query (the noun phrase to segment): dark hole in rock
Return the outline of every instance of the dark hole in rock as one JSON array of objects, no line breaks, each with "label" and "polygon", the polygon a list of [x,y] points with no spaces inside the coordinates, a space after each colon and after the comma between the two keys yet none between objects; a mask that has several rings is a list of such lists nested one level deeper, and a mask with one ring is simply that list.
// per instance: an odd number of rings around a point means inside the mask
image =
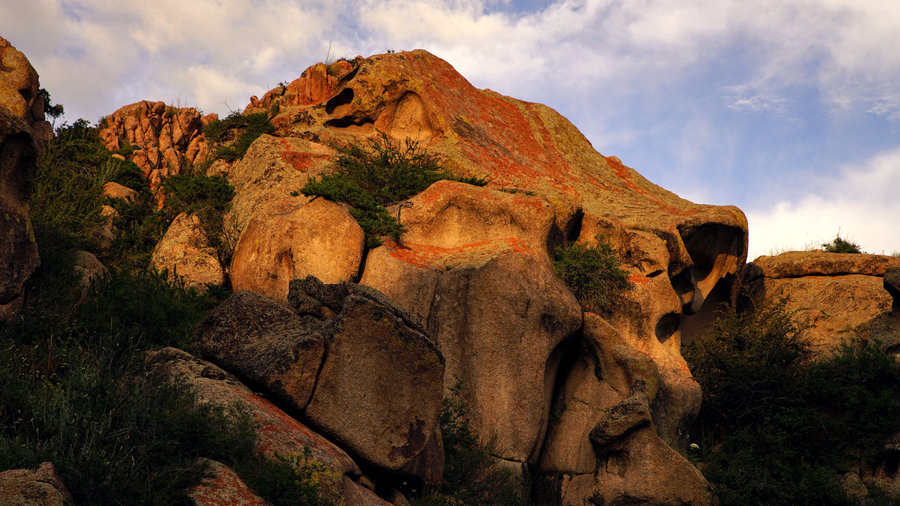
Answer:
[{"label": "dark hole in rock", "polygon": [[354,99],[354,92],[352,88],[346,88],[337,95],[327,101],[325,108],[327,114],[332,114],[338,106],[348,104]]},{"label": "dark hole in rock", "polygon": [[679,313],[669,313],[660,318],[656,325],[655,332],[657,338],[660,343],[663,343],[669,339],[680,326],[681,316]]},{"label": "dark hole in rock", "polygon": [[351,116],[333,119],[325,122],[325,127],[346,128],[353,126],[360,126],[374,123],[374,121],[365,117],[359,118]]}]

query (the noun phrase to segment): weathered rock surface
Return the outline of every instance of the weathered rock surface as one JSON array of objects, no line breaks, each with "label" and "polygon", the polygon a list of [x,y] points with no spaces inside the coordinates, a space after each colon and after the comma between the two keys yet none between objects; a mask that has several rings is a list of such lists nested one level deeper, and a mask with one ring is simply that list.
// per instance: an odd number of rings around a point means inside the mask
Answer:
[{"label": "weathered rock surface", "polygon": [[76,273],[80,275],[80,280],[82,287],[87,288],[96,279],[107,273],[108,269],[99,261],[95,255],[87,251],[80,250],[75,252],[75,257],[73,263],[73,268]]},{"label": "weathered rock surface", "polygon": [[306,183],[309,177],[321,173],[329,163],[334,152],[330,147],[303,139],[290,137],[281,138],[263,134],[248,149],[244,157],[230,168],[227,173],[228,180],[235,188],[236,194],[228,214],[229,218],[235,225],[238,232],[242,232],[254,215],[304,203],[309,199],[301,196],[291,196],[292,192],[299,192]]},{"label": "weathered rock surface", "polygon": [[203,117],[195,108],[176,108],[161,102],[140,101],[123,107],[106,117],[101,125],[99,134],[104,146],[111,151],[117,151],[128,146],[137,148],[126,157],[140,168],[154,189],[158,187],[164,177],[181,173],[186,164],[201,161],[208,151],[208,144],[202,132],[203,126],[216,116]]},{"label": "weathered rock surface", "polygon": [[358,223],[349,213],[346,207],[320,198],[310,200],[298,199],[293,202],[267,212],[259,211],[247,225],[236,246],[231,266],[232,287],[236,290],[250,290],[279,301],[287,301],[289,280],[304,278],[308,275],[314,275],[326,283],[349,281],[357,275],[364,251],[365,236]]},{"label": "weathered rock surface", "polygon": [[199,217],[193,214],[181,213],[175,218],[162,239],[157,245],[151,258],[151,266],[159,271],[167,270],[172,277],[181,277],[187,286],[204,287],[208,284],[219,286],[224,285],[226,281],[225,273],[218,259],[216,250],[211,247]]},{"label": "weathered rock surface", "polygon": [[767,301],[776,301],[788,296],[787,308],[795,312],[798,319],[809,323],[808,337],[814,356],[824,356],[849,339],[878,339],[890,348],[900,344],[900,322],[890,314],[893,301],[891,294],[885,288],[886,282],[883,278],[889,269],[900,267],[900,258],[879,255],[830,253],[818,251],[791,252],[772,257],[764,256],[747,265],[744,276],[745,282],[752,292]]},{"label": "weathered rock surface", "polygon": [[209,468],[210,476],[205,478],[197,485],[188,491],[188,496],[194,505],[200,506],[240,505],[253,506],[265,506],[269,504],[254,493],[234,471],[220,462],[204,459]]},{"label": "weathered rock surface", "polygon": [[196,358],[186,352],[173,348],[166,348],[148,355],[148,360],[170,376],[187,382],[196,389],[200,401],[223,406],[230,406],[237,402],[247,407],[259,425],[258,431],[259,437],[257,451],[271,458],[303,456],[309,448],[309,458],[324,465],[328,472],[319,477],[322,485],[320,492],[328,500],[339,501],[343,496],[348,504],[354,504],[349,497],[368,497],[374,501],[378,500],[377,496],[358,482],[362,474],[355,462],[340,448],[279,409],[270,402],[253,393],[233,376],[214,365]]},{"label": "weathered rock surface", "polygon": [[45,142],[50,140],[52,136],[52,127],[45,119],[45,99],[40,93],[39,76],[24,54],[19,51],[0,35],[0,107],[8,110],[11,115],[23,119],[30,128],[39,142]]},{"label": "weathered rock surface", "polygon": [[0,321],[9,320],[17,315],[22,304],[22,293],[25,282],[40,263],[39,256],[30,220],[30,178],[36,163],[40,141],[47,141],[53,133],[44,118],[44,100],[38,93],[39,87],[37,74],[24,55],[0,36]]},{"label": "weathered rock surface", "polygon": [[262,385],[301,412],[309,423],[368,462],[384,469],[399,471],[423,450],[436,426],[441,407],[444,364],[442,355],[414,319],[377,292],[348,283],[325,285],[313,278],[293,282],[289,299],[297,309],[296,314],[280,304],[250,292],[237,292],[213,311],[198,329],[201,339],[198,348],[202,355]]},{"label": "weathered rock surface", "polygon": [[55,471],[52,462],[43,462],[38,469],[31,470],[27,469],[17,469],[0,472],[0,500],[3,504],[27,506],[51,506],[71,504],[72,499],[68,491]]},{"label": "weathered rock surface", "polygon": [[892,311],[900,313],[900,267],[893,267],[886,270],[883,279],[883,286],[891,296],[893,301],[892,304]]},{"label": "weathered rock surface", "polygon": [[688,461],[665,443],[654,430],[649,407],[660,391],[659,369],[650,356],[635,349],[604,319],[593,313],[586,313],[581,349],[570,351],[566,360],[573,360],[553,408],[554,420],[547,434],[539,468],[546,478],[538,482],[537,494],[543,504],[582,504],[586,497],[599,504],[625,504],[631,502],[659,504],[712,504],[712,497],[706,480]]},{"label": "weathered rock surface", "polygon": [[128,201],[132,201],[136,198],[137,192],[134,190],[118,183],[114,182],[108,182],[103,185],[103,196],[113,199],[122,199]]},{"label": "weathered rock surface", "polygon": [[[376,288],[427,323],[428,330],[440,346],[448,365],[443,384],[447,392],[460,380],[462,399],[469,407],[472,426],[478,433],[496,437],[501,458],[522,463],[535,458],[540,449],[562,345],[581,325],[581,311],[573,295],[550,267],[543,244],[557,220],[556,210],[538,198],[514,195],[458,183],[440,182],[410,200],[412,207],[403,211],[401,222],[408,228],[402,245],[389,243],[370,252],[361,283]],[[493,235],[495,222],[501,225]]]}]

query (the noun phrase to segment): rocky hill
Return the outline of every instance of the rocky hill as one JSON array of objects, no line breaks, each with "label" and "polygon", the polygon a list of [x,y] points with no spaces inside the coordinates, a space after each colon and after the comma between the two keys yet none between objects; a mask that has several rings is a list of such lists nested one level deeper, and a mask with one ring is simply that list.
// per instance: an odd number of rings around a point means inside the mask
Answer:
[{"label": "rocky hill", "polygon": [[[716,501],[705,478],[688,459],[689,430],[701,406],[701,390],[682,355],[682,346],[707,330],[719,303],[738,303],[739,280],[770,297],[800,283],[788,271],[801,261],[761,259],[747,267],[747,219],[736,207],[695,204],[653,184],[615,157],[600,155],[572,124],[549,107],[474,88],[446,62],[423,50],[313,65],[297,79],[251,99],[243,113],[223,118],[146,101],[122,107],[100,123],[99,140],[118,159],[135,164],[160,210],[183,198],[167,184],[180,176],[220,177],[235,189],[216,221],[194,208],[177,215],[153,251],[152,264],[197,287],[223,286],[234,291],[197,326],[188,351],[171,347],[152,351],[146,360],[154,370],[192,385],[202,403],[224,406],[241,401],[260,428],[255,452],[270,460],[300,455],[303,464],[321,466],[318,498],[349,504],[404,504],[438,488],[445,477],[448,405],[465,420],[465,431],[489,445],[490,465],[516,479],[531,478],[525,495],[542,504],[712,504]],[[19,52],[1,44],[4,66],[14,70],[0,82],[19,94],[0,95],[3,241],[0,251],[0,307],[12,316],[26,280],[37,264],[37,250],[28,232],[25,184],[7,184],[29,172],[45,130],[35,74]],[[359,206],[327,199],[308,188],[336,170],[336,160],[357,148],[438,163],[446,172],[420,190],[384,204],[383,215],[395,220],[395,232],[375,233],[362,221]],[[570,248],[608,252],[624,270],[623,284],[602,307],[590,304],[559,272],[560,253]],[[263,502],[226,466],[217,463],[216,479],[191,493],[196,504],[212,504],[233,493],[248,503]],[[847,260],[852,268],[835,267],[838,257],[829,257],[823,275],[884,276],[885,259]],[[852,305],[861,323],[888,310],[881,291],[868,309]],[[836,327],[818,327],[830,336]]]}]

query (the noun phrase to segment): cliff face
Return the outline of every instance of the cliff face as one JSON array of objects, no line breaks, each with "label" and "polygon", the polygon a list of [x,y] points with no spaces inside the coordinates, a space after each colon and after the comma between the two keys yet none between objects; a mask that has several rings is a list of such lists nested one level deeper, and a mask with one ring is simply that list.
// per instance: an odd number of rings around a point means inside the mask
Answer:
[{"label": "cliff face", "polygon": [[[312,275],[329,282],[355,281],[380,291],[405,311],[419,318],[445,359],[444,392],[458,382],[475,430],[484,437],[497,436],[499,456],[516,470],[535,463],[544,477],[541,493],[549,500],[568,503],[641,497],[667,502],[707,502],[706,481],[673,449],[684,446],[686,428],[700,407],[700,391],[680,353],[682,334],[706,319],[715,303],[730,299],[733,280],[746,258],[748,224],[738,208],[694,204],[650,182],[616,158],[600,155],[573,125],[550,108],[474,88],[446,62],[422,50],[310,66],[299,79],[251,99],[243,114],[267,113],[275,127],[274,135],[262,135],[239,161],[213,164],[213,171],[226,174],[237,191],[228,219],[241,235],[230,270],[235,290],[248,289],[286,303],[290,280]],[[360,230],[342,205],[295,194],[310,177],[326,171],[335,152],[331,143],[372,138],[382,132],[399,141],[409,138],[444,158],[445,166],[460,176],[488,178],[485,188],[443,180],[389,210],[407,229],[400,240],[365,250]],[[122,138],[137,145],[136,158],[159,152],[156,163],[145,166],[146,175],[177,172],[178,160],[199,161],[209,149],[198,132],[201,118],[190,110],[172,110],[169,131],[164,126],[166,109],[144,102],[116,112],[103,133],[111,148]],[[551,265],[553,248],[570,243],[595,244],[599,235],[610,243],[628,271],[633,288],[622,293],[611,316],[586,313]]]}]

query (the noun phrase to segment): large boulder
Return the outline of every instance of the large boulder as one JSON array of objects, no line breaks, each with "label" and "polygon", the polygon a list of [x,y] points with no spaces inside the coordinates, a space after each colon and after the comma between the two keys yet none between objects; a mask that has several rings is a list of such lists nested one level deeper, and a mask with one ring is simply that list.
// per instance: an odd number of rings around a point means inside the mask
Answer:
[{"label": "large boulder", "polygon": [[231,266],[232,287],[236,290],[250,290],[279,301],[286,301],[290,280],[304,278],[308,275],[314,275],[327,283],[337,283],[351,280],[358,274],[364,251],[365,236],[360,226],[344,206],[320,198],[309,201],[305,199],[267,212],[262,210],[251,219],[236,245]]},{"label": "large boulder", "polygon": [[900,344],[900,323],[891,314],[893,299],[889,291],[885,289],[885,273],[900,266],[900,258],[881,255],[833,253],[818,251],[786,252],[777,256],[761,256],[746,266],[744,281],[753,295],[766,301],[777,301],[787,297],[787,310],[794,312],[797,319],[810,325],[807,335],[813,354],[823,358],[845,342],[856,339],[878,339],[890,348]]},{"label": "large boulder", "polygon": [[223,286],[227,280],[215,249],[209,245],[209,240],[199,217],[193,214],[181,213],[175,218],[154,250],[151,259],[151,266],[160,271],[167,270],[173,278],[177,276],[184,280],[186,286],[203,288],[207,285]]},{"label": "large boulder", "polygon": [[278,213],[287,208],[296,207],[306,203],[309,199],[298,194],[310,177],[321,173],[328,165],[333,155],[333,151],[329,146],[294,137],[281,138],[263,134],[253,142],[242,159],[229,168],[226,174],[229,183],[234,186],[236,194],[231,204],[227,219],[234,224],[238,232],[243,232],[252,218],[259,213]]},{"label": "large boulder", "polygon": [[297,312],[250,292],[238,292],[214,310],[198,329],[201,340],[197,348],[202,355],[264,386],[301,413],[311,425],[369,463],[388,471],[401,471],[424,449],[436,427],[441,409],[444,359],[416,320],[379,293],[348,283],[324,285],[313,277],[292,283],[290,299]]},{"label": "large boulder", "polygon": [[285,458],[300,457],[303,463],[321,465],[328,471],[319,475],[320,493],[325,500],[340,502],[342,498],[349,504],[353,504],[349,497],[368,497],[374,505],[380,503],[376,495],[360,483],[368,483],[354,460],[336,445],[285,413],[267,400],[255,394],[231,375],[211,363],[198,359],[186,352],[173,348],[165,348],[149,354],[147,360],[158,370],[172,378],[187,382],[194,388],[200,401],[218,406],[229,407],[238,404],[249,410],[258,425],[257,451],[270,458]]},{"label": "large boulder", "polygon": [[27,506],[62,506],[72,503],[72,498],[62,481],[55,471],[52,463],[44,462],[36,469],[17,469],[0,472],[0,498],[4,504]]}]

